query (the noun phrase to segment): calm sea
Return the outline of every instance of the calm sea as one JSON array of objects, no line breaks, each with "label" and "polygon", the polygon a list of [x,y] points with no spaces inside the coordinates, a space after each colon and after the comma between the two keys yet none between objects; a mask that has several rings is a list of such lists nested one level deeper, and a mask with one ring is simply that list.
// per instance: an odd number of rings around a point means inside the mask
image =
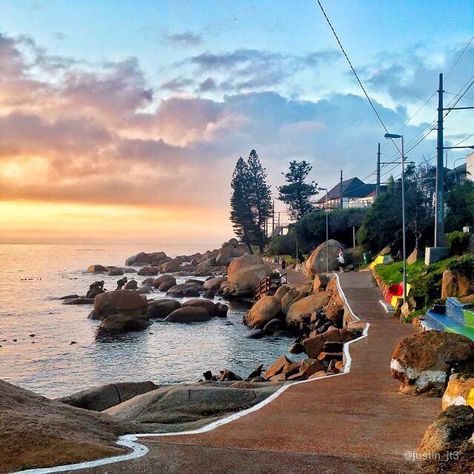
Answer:
[{"label": "calm sea", "polygon": [[[46,396],[56,397],[94,386],[111,382],[149,380],[159,383],[194,382],[201,377],[203,371],[229,368],[244,377],[260,363],[269,364],[289,347],[291,339],[283,337],[269,337],[259,340],[246,339],[247,328],[240,323],[246,308],[232,307],[226,319],[216,318],[206,323],[182,324],[155,322],[147,331],[131,333],[108,339],[97,338],[97,322],[87,319],[91,306],[67,306],[52,298],[70,294],[85,294],[91,282],[104,278],[107,289],[115,289],[117,277],[91,275],[84,270],[93,263],[123,266],[126,257],[139,251],[164,250],[171,256],[203,250],[190,248],[146,249],[129,246],[106,247],[77,245],[0,245],[0,379],[16,384]],[[157,299],[165,295],[157,293],[150,296]],[[139,282],[144,278],[136,277]]]}]

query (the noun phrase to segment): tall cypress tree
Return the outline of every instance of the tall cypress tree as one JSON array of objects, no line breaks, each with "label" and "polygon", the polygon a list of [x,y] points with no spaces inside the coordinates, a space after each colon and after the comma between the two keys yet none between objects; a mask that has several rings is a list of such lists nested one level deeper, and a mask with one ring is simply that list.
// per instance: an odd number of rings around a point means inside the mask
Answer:
[{"label": "tall cypress tree", "polygon": [[266,241],[265,228],[266,220],[272,216],[272,210],[271,189],[267,182],[267,173],[260,160],[258,155],[255,150],[251,150],[247,163],[248,165],[250,187],[251,191],[250,196],[250,203],[255,215],[254,230],[255,243],[259,248],[262,252]]},{"label": "tall cypress tree", "polygon": [[300,162],[291,161],[289,165],[289,172],[283,173],[288,184],[279,187],[279,200],[287,204],[289,213],[292,219],[298,221],[306,214],[314,210],[314,206],[310,203],[310,198],[318,193],[316,182],[305,183],[305,179],[313,167],[304,160]]},{"label": "tall cypress tree", "polygon": [[257,245],[262,252],[266,241],[265,228],[265,223],[268,218],[271,217],[272,209],[270,186],[266,183],[266,173],[255,150],[252,150],[247,161],[240,157],[236,164],[232,179],[231,186],[233,190],[230,203],[231,207],[230,218],[233,224],[235,234],[251,249],[251,245]]},{"label": "tall cypress tree", "polygon": [[237,162],[233,174],[231,183],[232,193],[230,202],[231,206],[230,219],[233,224],[234,232],[239,239],[248,246],[251,253],[252,251],[251,245],[253,240],[252,233],[254,226],[254,218],[250,203],[249,188],[248,179],[249,175],[247,163],[240,157]]}]

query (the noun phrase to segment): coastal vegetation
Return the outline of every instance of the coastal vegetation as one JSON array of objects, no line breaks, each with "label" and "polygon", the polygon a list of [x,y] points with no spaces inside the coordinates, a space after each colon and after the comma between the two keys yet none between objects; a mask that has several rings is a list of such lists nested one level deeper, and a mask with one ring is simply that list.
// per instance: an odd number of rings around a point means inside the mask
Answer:
[{"label": "coastal vegetation", "polygon": [[318,193],[317,184],[313,181],[307,184],[305,180],[312,169],[312,166],[304,160],[299,162],[294,160],[289,163],[289,171],[283,174],[287,183],[279,187],[279,199],[288,206],[288,211],[290,216],[294,221],[298,221],[315,208],[311,202],[311,198]]},{"label": "coastal vegetation", "polygon": [[265,223],[272,213],[272,206],[270,185],[267,182],[267,174],[255,150],[252,150],[246,162],[241,156],[237,162],[233,174],[231,183],[232,193],[230,204],[231,209],[230,218],[236,235],[248,248],[252,254],[252,245],[256,245],[262,253],[267,239],[265,231]]}]

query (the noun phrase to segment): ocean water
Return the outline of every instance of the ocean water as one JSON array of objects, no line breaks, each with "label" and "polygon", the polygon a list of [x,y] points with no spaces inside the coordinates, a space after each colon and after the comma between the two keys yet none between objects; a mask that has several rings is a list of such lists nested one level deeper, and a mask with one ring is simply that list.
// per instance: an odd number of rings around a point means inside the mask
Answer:
[{"label": "ocean water", "polygon": [[[248,328],[241,323],[246,308],[240,305],[232,305],[227,318],[216,318],[204,323],[182,324],[155,322],[146,330],[103,339],[97,335],[98,322],[86,318],[92,307],[88,305],[68,306],[53,298],[71,294],[85,294],[90,284],[97,280],[105,280],[107,289],[114,289],[119,278],[86,273],[86,268],[91,264],[123,266],[126,257],[141,251],[164,250],[171,256],[205,250],[188,248],[149,249],[131,246],[37,245],[0,245],[0,378],[48,397],[57,397],[102,384],[121,381],[151,380],[157,383],[195,382],[205,370],[217,371],[226,367],[244,377],[260,363],[269,364],[277,357],[286,352],[292,340],[286,337],[269,337],[259,340],[245,339]],[[155,299],[166,296],[157,292],[147,297]],[[135,276],[139,283],[146,277]],[[129,279],[135,274],[126,274]]]}]

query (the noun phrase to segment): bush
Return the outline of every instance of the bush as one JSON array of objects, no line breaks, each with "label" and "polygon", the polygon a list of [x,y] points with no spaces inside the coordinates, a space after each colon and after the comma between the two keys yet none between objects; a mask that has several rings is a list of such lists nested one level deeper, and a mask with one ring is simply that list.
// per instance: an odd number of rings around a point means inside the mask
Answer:
[{"label": "bush", "polygon": [[446,240],[447,246],[451,255],[462,255],[467,251],[469,247],[471,234],[470,233],[466,233],[459,231],[453,231],[453,232],[446,234]]},{"label": "bush", "polygon": [[448,269],[455,271],[465,276],[470,279],[474,279],[474,254],[468,253],[453,261],[448,265]]},{"label": "bush", "polygon": [[286,235],[278,236],[273,238],[270,243],[270,247],[273,255],[290,255],[295,256],[296,248],[296,238],[294,232],[290,232]]}]

